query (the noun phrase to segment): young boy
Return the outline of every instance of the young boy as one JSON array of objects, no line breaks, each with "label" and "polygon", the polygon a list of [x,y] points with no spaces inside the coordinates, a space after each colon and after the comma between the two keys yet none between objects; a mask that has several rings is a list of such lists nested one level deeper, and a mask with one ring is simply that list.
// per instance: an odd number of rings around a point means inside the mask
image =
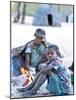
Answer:
[{"label": "young boy", "polygon": [[62,63],[61,59],[59,58],[61,58],[61,54],[60,54],[58,46],[51,44],[53,45],[51,45],[48,47],[47,56],[48,61],[44,63],[40,64],[38,69],[40,70],[39,72],[32,83],[27,87],[25,88],[19,89],[17,90],[21,92],[25,92],[24,94],[25,96],[30,95],[28,96],[34,95],[36,94],[39,88],[40,88],[47,78],[48,78],[48,81],[47,88],[50,93],[50,94],[55,95],[67,95],[71,94],[71,79],[69,69],[65,67]]}]

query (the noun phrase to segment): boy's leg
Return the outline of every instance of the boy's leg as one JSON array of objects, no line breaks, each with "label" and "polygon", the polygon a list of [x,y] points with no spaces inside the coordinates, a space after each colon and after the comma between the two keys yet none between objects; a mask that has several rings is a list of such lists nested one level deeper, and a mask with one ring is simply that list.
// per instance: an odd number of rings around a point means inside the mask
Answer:
[{"label": "boy's leg", "polygon": [[21,92],[26,92],[28,90],[32,89],[37,82],[37,81],[41,74],[41,72],[39,72],[36,76],[32,83],[28,86],[24,88],[16,89]]},{"label": "boy's leg", "polygon": [[30,95],[36,94],[37,91],[42,85],[45,81],[47,76],[46,74],[40,74],[40,76],[37,81],[34,85],[32,89],[31,89],[24,93],[26,94],[23,95],[27,95],[25,96]]}]

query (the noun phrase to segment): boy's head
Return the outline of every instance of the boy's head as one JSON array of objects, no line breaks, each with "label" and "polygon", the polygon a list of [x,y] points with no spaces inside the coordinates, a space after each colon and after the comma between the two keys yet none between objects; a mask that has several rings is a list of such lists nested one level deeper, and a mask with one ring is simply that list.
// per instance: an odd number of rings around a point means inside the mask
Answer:
[{"label": "boy's head", "polygon": [[35,42],[38,46],[43,40],[44,38],[45,40],[45,35],[46,35],[44,30],[42,29],[37,29],[34,35],[35,37]]},{"label": "boy's head", "polygon": [[48,47],[48,52],[47,57],[48,59],[54,57],[58,57],[62,58],[61,53],[60,55],[59,47],[56,45],[53,44]]}]

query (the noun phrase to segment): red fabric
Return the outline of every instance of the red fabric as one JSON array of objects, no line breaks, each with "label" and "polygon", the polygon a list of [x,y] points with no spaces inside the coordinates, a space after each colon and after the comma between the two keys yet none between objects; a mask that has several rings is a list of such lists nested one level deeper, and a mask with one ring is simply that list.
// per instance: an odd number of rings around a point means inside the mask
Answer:
[{"label": "red fabric", "polygon": [[30,83],[29,79],[26,79],[26,80],[23,85],[24,86],[28,85],[29,81]]}]

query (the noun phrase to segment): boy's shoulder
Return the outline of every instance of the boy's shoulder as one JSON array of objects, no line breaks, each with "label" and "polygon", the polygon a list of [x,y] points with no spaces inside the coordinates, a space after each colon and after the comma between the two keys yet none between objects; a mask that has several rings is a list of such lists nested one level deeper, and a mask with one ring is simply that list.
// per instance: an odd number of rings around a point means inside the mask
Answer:
[{"label": "boy's shoulder", "polygon": [[34,44],[34,40],[29,41],[26,45],[26,48],[32,47]]},{"label": "boy's shoulder", "polygon": [[45,42],[44,42],[47,48],[48,47],[53,44],[47,41]]}]

